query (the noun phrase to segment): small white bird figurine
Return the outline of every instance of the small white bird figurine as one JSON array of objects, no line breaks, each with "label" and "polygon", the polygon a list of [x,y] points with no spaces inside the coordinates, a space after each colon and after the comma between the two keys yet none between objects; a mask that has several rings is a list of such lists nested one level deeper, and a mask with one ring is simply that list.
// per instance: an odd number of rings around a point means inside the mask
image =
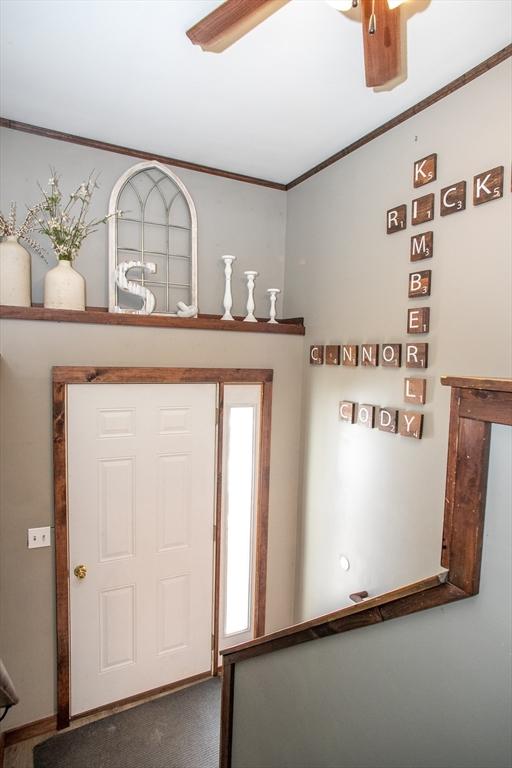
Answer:
[{"label": "small white bird figurine", "polygon": [[198,313],[198,308],[194,305],[186,305],[184,302],[180,301],[177,304],[177,314],[179,317],[190,318],[196,316]]}]

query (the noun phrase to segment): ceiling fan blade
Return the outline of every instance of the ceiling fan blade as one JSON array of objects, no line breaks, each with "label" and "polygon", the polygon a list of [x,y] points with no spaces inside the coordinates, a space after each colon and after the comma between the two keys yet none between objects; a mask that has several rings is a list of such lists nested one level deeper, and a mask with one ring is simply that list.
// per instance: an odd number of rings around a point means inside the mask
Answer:
[{"label": "ceiling fan blade", "polygon": [[[361,0],[362,22],[366,83],[367,87],[382,86],[400,74],[402,53],[401,36],[400,7],[390,10],[386,0]],[[372,6],[374,6],[376,25],[374,34],[369,33],[370,18],[372,13]]]},{"label": "ceiling fan blade", "polygon": [[227,0],[225,2],[188,30],[186,34],[193,43],[199,45],[204,51],[215,52],[220,52],[224,50],[286,4],[290,0]]}]

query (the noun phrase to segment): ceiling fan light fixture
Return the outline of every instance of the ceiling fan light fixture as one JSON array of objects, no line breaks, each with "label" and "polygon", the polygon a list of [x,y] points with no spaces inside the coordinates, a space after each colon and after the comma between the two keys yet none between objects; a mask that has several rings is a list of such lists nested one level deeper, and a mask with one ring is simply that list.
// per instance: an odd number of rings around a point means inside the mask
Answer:
[{"label": "ceiling fan light fixture", "polygon": [[407,0],[387,0],[388,6],[389,9],[392,10],[398,7],[403,4]]},{"label": "ceiling fan light fixture", "polygon": [[[325,0],[329,5],[339,11],[345,12],[350,10],[354,5],[353,0]],[[356,4],[357,6],[357,1]]]}]

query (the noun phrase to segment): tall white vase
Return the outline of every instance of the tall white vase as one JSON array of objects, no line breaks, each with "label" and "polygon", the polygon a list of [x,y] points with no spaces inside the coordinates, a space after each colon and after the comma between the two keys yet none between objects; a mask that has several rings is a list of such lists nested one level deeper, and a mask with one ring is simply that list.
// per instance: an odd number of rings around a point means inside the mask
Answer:
[{"label": "tall white vase", "polygon": [[85,280],[73,267],[70,261],[61,259],[57,266],[47,272],[44,281],[44,308],[59,309],[85,310]]},{"label": "tall white vase", "polygon": [[6,236],[0,243],[0,305],[31,307],[31,258],[27,250],[19,244],[16,236]]}]

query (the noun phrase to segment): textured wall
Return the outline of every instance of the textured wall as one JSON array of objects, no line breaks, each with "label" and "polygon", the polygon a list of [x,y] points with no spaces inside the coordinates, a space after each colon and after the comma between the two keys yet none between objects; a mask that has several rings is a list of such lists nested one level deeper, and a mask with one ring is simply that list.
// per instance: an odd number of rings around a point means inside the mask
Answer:
[{"label": "textured wall", "polygon": [[27,527],[53,524],[51,429],[51,366],[56,365],[142,365],[198,367],[254,367],[273,368],[275,373],[272,425],[268,574],[268,602],[267,629],[272,630],[292,623],[295,579],[295,558],[301,365],[303,345],[302,337],[248,335],[237,333],[134,328],[4,320],[0,326],[1,348],[1,456],[0,577],[1,593],[0,653],[17,686],[21,700],[3,724],[7,728],[47,716],[55,712],[54,548],[28,550],[26,544]]},{"label": "textured wall", "polygon": [[512,464],[512,428],[493,426],[484,541],[481,589],[477,597],[418,614],[309,643],[236,664],[233,768],[484,768],[507,768],[511,765],[512,719],[510,692],[511,667],[512,541],[511,517],[512,493],[510,468]]},{"label": "textured wall", "polygon": [[[196,205],[198,220],[199,309],[205,313],[221,313],[224,282],[221,255],[227,253],[236,255],[233,278],[234,313],[243,314],[247,295],[242,271],[254,268],[259,271],[255,293],[257,314],[265,316],[269,308],[266,287],[283,287],[285,236],[286,192],[234,181],[179,168],[171,168],[186,185]],[[113,185],[123,173],[140,159],[1,128],[0,133],[0,164],[2,168],[0,195],[0,210],[5,211],[10,200],[17,201],[20,213],[40,198],[37,182],[45,187],[50,174],[50,167],[54,167],[62,178],[62,192],[69,192],[94,170],[99,173],[99,189],[95,191],[91,211],[93,218],[100,218],[108,213],[108,202]],[[107,227],[102,225],[84,243],[75,267],[86,277],[87,304],[91,306],[108,306],[108,268]],[[33,256],[33,301],[42,302],[43,275],[48,269],[38,256]],[[41,242],[48,242],[42,235]]]},{"label": "textured wall", "polygon": [[[318,367],[305,365],[302,561],[302,582],[297,618],[318,615],[346,604],[349,593],[365,589],[373,595],[432,574],[438,569],[445,479],[449,391],[439,383],[440,375],[512,376],[511,165],[511,60],[506,61],[453,94],[288,192],[286,284],[286,313],[305,313],[308,344],[428,341],[430,349],[427,379],[424,438],[418,441],[343,423],[336,418],[339,400],[403,408],[403,377],[422,375],[418,369]],[[407,226],[405,233],[385,234],[386,210],[407,202],[409,221],[412,199],[435,191],[435,218],[431,225]],[[499,165],[505,165],[505,197],[474,208],[472,201],[473,175]],[[468,182],[466,210],[444,218],[439,217],[439,189],[464,179]],[[433,152],[438,152],[438,180],[414,191],[412,187],[413,162]],[[411,264],[409,258],[410,235],[430,229],[434,232],[434,258]],[[408,274],[416,269],[432,269],[432,294],[429,299],[407,300]],[[430,334],[406,337],[407,307],[431,306]],[[346,573],[338,564],[341,553],[349,558],[352,568]]]}]

